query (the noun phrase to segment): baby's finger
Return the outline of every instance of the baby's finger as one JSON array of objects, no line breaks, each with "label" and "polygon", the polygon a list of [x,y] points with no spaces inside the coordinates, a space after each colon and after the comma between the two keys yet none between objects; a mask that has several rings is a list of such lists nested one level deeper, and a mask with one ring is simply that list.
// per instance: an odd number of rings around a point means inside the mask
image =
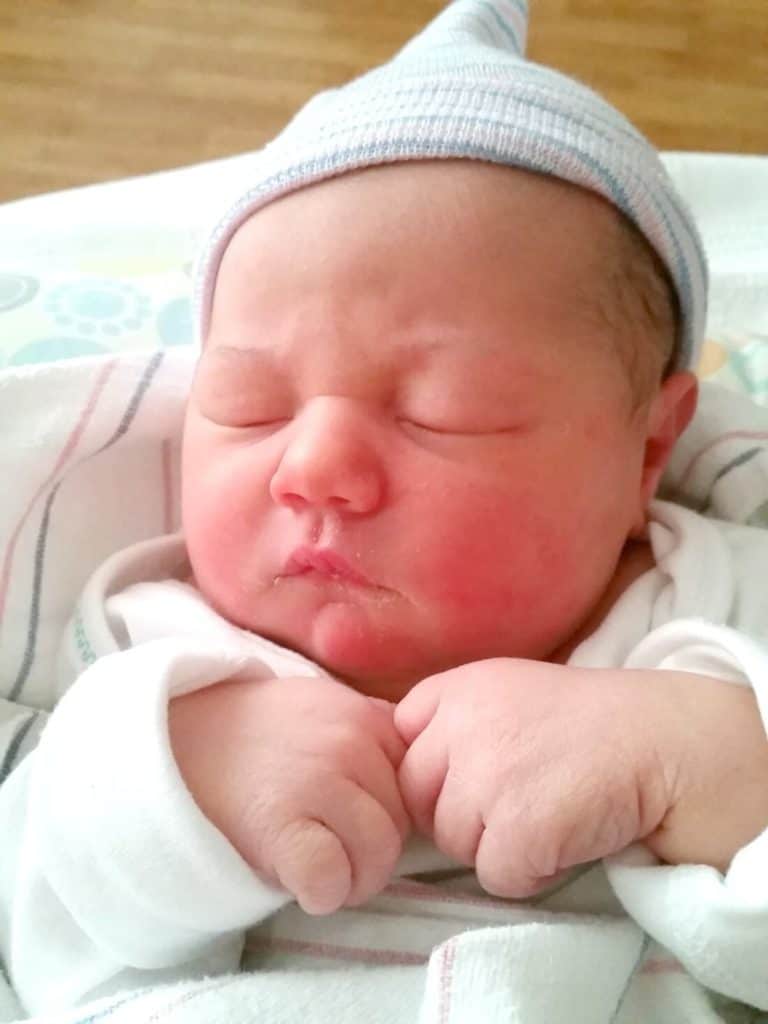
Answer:
[{"label": "baby's finger", "polygon": [[375,798],[354,782],[346,779],[340,779],[334,785],[325,788],[325,798],[318,803],[318,816],[339,840],[351,868],[351,882],[345,905],[357,905],[377,894],[389,881],[402,849],[401,836],[391,817]]},{"label": "baby's finger", "polygon": [[476,785],[462,785],[453,768],[449,766],[444,783],[437,798],[433,818],[433,840],[438,849],[447,856],[460,863],[470,866],[474,866],[484,827],[479,800],[480,787]]},{"label": "baby's finger", "polygon": [[445,781],[449,763],[448,747],[439,729],[429,729],[418,735],[409,748],[398,771],[398,780],[405,807],[416,828],[425,835],[431,837],[433,833],[434,815],[436,804]]},{"label": "baby's finger", "polygon": [[536,821],[499,822],[492,815],[481,835],[475,860],[475,868],[480,885],[492,895],[508,898],[529,898],[557,880],[562,872],[556,835],[551,823],[543,819]]},{"label": "baby's finger", "polygon": [[314,915],[330,914],[343,906],[352,889],[352,868],[343,845],[333,831],[320,821],[307,818],[301,818],[286,825],[275,838],[271,851],[273,870],[280,884],[293,895],[306,913]]},{"label": "baby's finger", "polygon": [[348,770],[348,774],[363,790],[371,795],[389,815],[404,843],[411,830],[411,823],[398,784],[397,777],[392,765],[382,749],[372,744],[364,752]]},{"label": "baby's finger", "polygon": [[429,724],[438,709],[445,682],[446,672],[425,678],[415,685],[396,707],[394,713],[394,724],[405,743],[410,746]]},{"label": "baby's finger", "polygon": [[369,699],[370,720],[373,734],[390,763],[395,770],[399,767],[406,750],[406,746],[396,728],[393,719],[393,705],[385,701]]}]

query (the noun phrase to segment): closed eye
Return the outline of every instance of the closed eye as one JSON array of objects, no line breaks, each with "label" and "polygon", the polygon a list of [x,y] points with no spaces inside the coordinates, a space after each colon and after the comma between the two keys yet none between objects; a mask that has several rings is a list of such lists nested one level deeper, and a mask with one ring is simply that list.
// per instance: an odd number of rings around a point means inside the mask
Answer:
[{"label": "closed eye", "polygon": [[428,423],[413,419],[401,417],[398,422],[404,431],[416,435],[433,435],[437,437],[472,438],[495,436],[517,432],[521,428],[513,426],[498,427],[478,424],[448,424]]},{"label": "closed eye", "polygon": [[252,419],[245,417],[232,417],[218,414],[214,415],[203,411],[203,415],[209,422],[227,430],[235,432],[246,432],[252,435],[265,435],[274,433],[282,428],[291,421],[290,417],[266,419]]},{"label": "closed eye", "polygon": [[284,417],[275,419],[256,421],[250,421],[232,425],[234,429],[256,433],[273,433],[281,429],[287,424],[291,422],[291,417]]}]

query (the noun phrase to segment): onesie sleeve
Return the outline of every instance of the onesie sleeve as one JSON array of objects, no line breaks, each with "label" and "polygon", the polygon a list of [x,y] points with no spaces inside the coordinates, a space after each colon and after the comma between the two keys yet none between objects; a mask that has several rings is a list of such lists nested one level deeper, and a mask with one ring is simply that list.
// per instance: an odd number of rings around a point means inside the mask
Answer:
[{"label": "onesie sleeve", "polygon": [[[238,968],[245,929],[289,901],[287,894],[265,885],[198,808],[182,780],[171,751],[167,727],[168,699],[242,673],[274,675],[263,663],[212,639],[165,636],[100,658],[87,667],[59,701],[37,743],[0,788],[0,833],[3,837],[0,870],[0,946],[5,970],[24,1009],[30,1013],[73,1006],[84,1000],[149,983]],[[8,717],[11,748],[26,723],[23,711]]]},{"label": "onesie sleeve", "polygon": [[[697,980],[715,992],[768,1011],[768,821],[766,830],[737,853],[725,874],[708,865],[662,865],[648,849],[639,843],[605,860],[606,875],[624,908],[652,937],[667,948]],[[633,653],[626,667],[668,669],[701,673],[753,688],[764,724],[768,730],[768,643],[763,636],[748,636],[730,627],[692,619],[673,621],[652,631]]]}]

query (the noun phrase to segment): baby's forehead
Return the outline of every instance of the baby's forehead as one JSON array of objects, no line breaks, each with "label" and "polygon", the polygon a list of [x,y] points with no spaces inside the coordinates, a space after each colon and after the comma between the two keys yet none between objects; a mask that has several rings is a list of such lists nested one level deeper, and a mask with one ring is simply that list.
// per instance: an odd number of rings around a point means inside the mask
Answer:
[{"label": "baby's forehead", "polygon": [[598,306],[605,259],[618,216],[606,201],[575,186],[526,171],[464,160],[393,165],[349,174],[297,191],[253,214],[236,233],[223,261],[214,299],[211,336],[222,342],[264,350],[253,358],[285,362],[293,371],[339,355],[372,372],[414,365],[434,371],[445,367],[451,378],[475,371],[478,363],[518,377],[568,375],[575,352],[605,351],[605,342],[592,344],[590,336],[603,330]]},{"label": "baby's forehead", "polygon": [[[599,284],[598,276],[616,241],[621,216],[603,197],[567,182],[535,172],[473,160],[431,160],[394,163],[351,172],[299,189],[256,210],[235,232],[224,253],[217,280],[252,263],[259,275],[273,275],[283,268],[297,275],[307,268],[320,269],[345,250],[373,264],[377,257],[397,263],[399,253],[386,243],[395,237],[402,249],[420,247],[427,255],[431,244],[438,247],[450,246],[457,261],[470,262],[481,253],[499,260],[517,260],[523,251],[533,259],[552,243],[555,248],[553,267],[563,269],[569,262],[578,273],[583,290]],[[415,271],[428,275],[431,260]]]},{"label": "baby's forehead", "polygon": [[[268,324],[268,330],[283,329],[286,318],[301,317],[322,328],[329,320],[347,318],[368,292],[372,318],[380,318],[383,303],[394,335],[408,318],[422,318],[428,309],[441,333],[452,323],[468,329],[468,320],[478,315],[476,295],[481,292],[511,319],[561,324],[571,334],[602,327],[604,305],[611,300],[610,267],[615,261],[620,214],[601,197],[571,184],[530,171],[474,161],[445,160],[392,164],[350,173],[301,189],[256,211],[235,234],[223,258],[214,292],[212,328],[228,310],[242,310],[241,319]],[[456,348],[475,345],[469,330],[456,332]],[[563,341],[560,358],[566,362],[571,345]]]}]

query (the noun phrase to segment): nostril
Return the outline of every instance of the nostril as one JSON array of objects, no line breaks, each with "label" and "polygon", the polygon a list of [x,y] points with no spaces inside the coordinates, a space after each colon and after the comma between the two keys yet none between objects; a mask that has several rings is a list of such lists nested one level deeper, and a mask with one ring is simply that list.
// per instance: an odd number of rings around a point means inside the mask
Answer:
[{"label": "nostril", "polygon": [[350,507],[352,503],[349,498],[336,495],[320,495],[316,493],[306,495],[289,491],[273,493],[273,499],[278,503],[297,511],[302,511],[311,507],[326,508],[342,511]]},{"label": "nostril", "polygon": [[279,503],[283,504],[291,508],[298,510],[309,505],[307,498],[297,493],[286,491],[273,494],[274,499]]}]

